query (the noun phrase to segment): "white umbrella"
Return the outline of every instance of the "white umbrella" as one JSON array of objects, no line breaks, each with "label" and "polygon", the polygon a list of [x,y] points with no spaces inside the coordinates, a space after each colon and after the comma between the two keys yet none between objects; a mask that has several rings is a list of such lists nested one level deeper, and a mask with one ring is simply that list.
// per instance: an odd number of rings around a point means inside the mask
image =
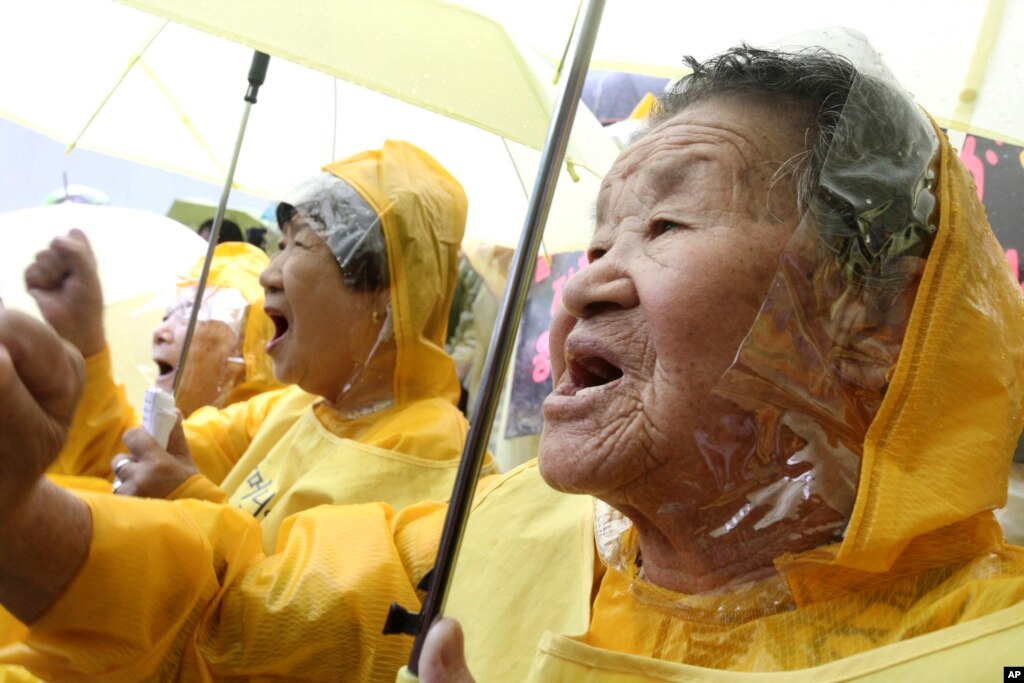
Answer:
[{"label": "white umbrella", "polygon": [[54,237],[65,234],[72,228],[79,228],[87,235],[97,259],[105,304],[104,321],[118,379],[125,384],[128,398],[139,408],[146,388],[153,386],[157,368],[152,361],[152,331],[164,315],[163,304],[181,276],[185,276],[205,253],[207,245],[195,232],[178,222],[156,213],[125,208],[65,203],[53,206],[34,207],[0,214],[0,241],[4,246],[0,251],[0,294],[6,306],[19,309],[40,318],[37,306],[25,289],[23,274],[37,252],[45,248]]},{"label": "white umbrella", "polygon": [[[934,0],[926,4],[888,0],[858,0],[854,2],[823,2],[819,0],[780,0],[776,2],[669,2],[662,0],[608,0],[594,52],[591,67],[672,76],[683,75],[681,56],[689,54],[702,59],[744,41],[756,46],[771,43],[799,33],[835,26],[849,27],[864,34],[902,85],[944,126],[952,130],[976,134],[1024,146],[1024,0]],[[559,59],[576,12],[577,0],[519,0],[502,4],[484,0],[461,0],[464,4],[486,12],[551,59]]]},{"label": "white umbrella", "polygon": [[[322,164],[380,144],[387,137],[409,140],[431,153],[463,183],[470,199],[469,234],[478,241],[515,245],[538,160],[537,152],[511,140],[541,141],[548,116],[542,105],[550,90],[507,40],[474,57],[484,46],[459,47],[451,35],[451,59],[463,65],[445,77],[429,64],[406,75],[406,92],[418,91],[438,108],[445,106],[430,91],[446,77],[455,92],[471,93],[468,118],[509,135],[505,138],[274,57],[250,119],[235,176],[235,187],[275,199]],[[251,49],[172,23],[161,29],[79,139],[77,144],[222,183],[237,129]],[[1,0],[0,13],[0,114],[67,143],[75,139],[92,112],[161,20],[150,15],[100,0],[39,0],[30,4]],[[570,183],[567,173],[556,196],[551,224],[558,226],[559,239],[550,232],[544,244],[551,251],[578,248],[589,239],[591,208],[600,176],[618,151],[594,118],[583,110],[574,126],[578,144],[569,153],[588,167],[578,169],[579,183]],[[379,81],[410,68],[404,61],[390,71],[384,68],[390,46],[382,44],[372,51],[377,62],[364,68]],[[337,24],[323,19],[319,35],[307,34],[307,45],[346,43]],[[383,8],[396,4],[408,11],[407,25],[415,17],[410,7],[424,5],[447,10],[446,3],[393,3],[388,0],[362,12],[379,23]],[[317,4],[268,3],[287,10],[282,14],[310,20],[309,7]],[[527,103],[513,106],[509,94],[527,87],[535,92]],[[260,16],[262,3],[247,4],[232,27],[245,17]],[[471,25],[502,34],[493,22],[472,18]],[[202,3],[211,12],[228,11],[235,3]],[[286,29],[272,18],[256,24],[284,34]],[[360,8],[339,2],[349,11],[358,19]],[[191,3],[175,3],[167,10],[188,9]],[[477,73],[466,75],[466,64],[478,65]],[[460,10],[457,17],[477,17]],[[472,76],[478,88],[466,83]]]}]

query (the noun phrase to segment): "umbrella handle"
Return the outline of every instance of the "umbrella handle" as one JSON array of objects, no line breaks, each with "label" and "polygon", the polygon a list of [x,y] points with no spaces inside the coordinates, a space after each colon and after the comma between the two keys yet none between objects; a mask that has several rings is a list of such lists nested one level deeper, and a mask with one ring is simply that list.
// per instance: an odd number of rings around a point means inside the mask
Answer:
[{"label": "umbrella handle", "polygon": [[545,222],[551,206],[559,170],[562,164],[604,5],[604,0],[589,0],[579,32],[574,33],[573,58],[566,79],[562,82],[542,153],[540,166],[524,224],[524,229],[512,263],[506,291],[491,340],[472,414],[471,424],[460,462],[425,600],[420,613],[412,613],[393,603],[384,628],[384,633],[404,633],[416,636],[408,662],[408,671],[418,675],[419,657],[429,628],[442,612],[474,495],[504,377],[509,364],[520,320],[530,285]]},{"label": "umbrella handle", "polygon": [[225,213],[236,167],[251,108],[255,103],[259,88],[264,82],[269,61],[269,55],[255,50],[248,75],[249,86],[246,93],[244,110],[231,160],[209,237],[209,242],[200,277],[197,284],[195,298],[182,345],[172,390],[176,397],[184,374],[183,369],[186,362],[202,302],[214,252]]},{"label": "umbrella handle", "polygon": [[253,57],[248,75],[248,79],[249,87],[244,99],[248,103],[255,104],[257,100],[258,89],[263,85],[266,76],[269,60],[269,55],[256,51]]}]

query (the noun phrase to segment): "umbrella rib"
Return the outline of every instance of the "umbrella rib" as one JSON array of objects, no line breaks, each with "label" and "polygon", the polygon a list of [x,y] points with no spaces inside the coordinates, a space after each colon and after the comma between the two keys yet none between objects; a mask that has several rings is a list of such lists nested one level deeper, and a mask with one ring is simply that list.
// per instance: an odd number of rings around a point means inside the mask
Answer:
[{"label": "umbrella rib", "polygon": [[572,25],[570,29],[566,43],[561,56],[558,61],[553,76],[552,83],[557,85],[560,79],[561,75],[571,44],[573,35],[575,34],[577,25],[582,11],[583,0],[579,0],[577,4],[576,12],[574,16]]},{"label": "umbrella rib", "polygon": [[989,58],[999,36],[1005,4],[1003,0],[989,0],[965,80],[964,85],[953,113],[951,124],[965,132],[971,132],[970,122],[973,116],[978,98],[982,89],[988,68]]},{"label": "umbrella rib", "polygon": [[[530,200],[530,195],[528,190],[519,171],[518,165],[517,165],[509,147],[507,138],[501,137],[501,140],[507,155],[514,169],[518,180],[527,202]],[[540,247],[546,262],[550,266],[552,261],[546,246],[546,241],[542,236]]]},{"label": "umbrella rib", "polygon": [[84,124],[80,131],[66,147],[65,153],[70,153],[77,145],[81,138],[92,124],[96,117],[119,87],[129,72],[160,33],[169,22],[167,19],[163,19],[157,27],[144,42],[140,48],[131,57],[116,81]]},{"label": "umbrella rib", "polygon": [[195,127],[186,113],[163,83],[143,59],[139,59],[138,64],[143,71],[153,82],[177,114],[182,124],[190,133],[210,159],[220,174],[224,174],[225,168],[211,147]]}]

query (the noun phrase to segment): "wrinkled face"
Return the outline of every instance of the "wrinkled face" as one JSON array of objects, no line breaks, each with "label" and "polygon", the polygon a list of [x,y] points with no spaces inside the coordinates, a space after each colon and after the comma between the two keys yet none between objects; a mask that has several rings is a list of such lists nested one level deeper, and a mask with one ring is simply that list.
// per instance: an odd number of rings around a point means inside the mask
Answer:
[{"label": "wrinkled face", "polygon": [[327,245],[306,223],[303,214],[298,214],[281,228],[283,234],[279,250],[261,276],[260,281],[266,292],[265,311],[275,325],[275,335],[265,348],[273,361],[275,377],[281,382],[296,384],[306,391],[333,401],[348,389],[370,357],[386,307],[386,293],[354,291],[344,283],[341,269]]},{"label": "wrinkled face", "polygon": [[545,402],[540,464],[544,478],[557,489],[594,494],[621,508],[667,505],[681,495],[696,496],[713,481],[695,451],[693,432],[703,399],[730,365],[767,292],[781,251],[798,221],[792,185],[784,178],[769,192],[780,164],[804,148],[806,125],[795,109],[732,97],[721,97],[692,105],[625,150],[605,178],[599,199],[596,231],[589,250],[590,265],[566,283],[562,307],[553,320],[550,337],[555,389]]}]

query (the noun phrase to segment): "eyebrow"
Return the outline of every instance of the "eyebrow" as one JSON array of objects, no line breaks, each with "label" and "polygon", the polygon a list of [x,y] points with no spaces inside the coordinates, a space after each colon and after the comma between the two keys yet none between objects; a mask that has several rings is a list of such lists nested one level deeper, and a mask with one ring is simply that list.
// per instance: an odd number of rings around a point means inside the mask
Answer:
[{"label": "eyebrow", "polygon": [[663,163],[652,169],[649,166],[647,179],[649,187],[662,194],[669,190],[676,188],[684,184],[693,171],[693,165],[692,160],[690,164],[670,163],[672,164]]}]

